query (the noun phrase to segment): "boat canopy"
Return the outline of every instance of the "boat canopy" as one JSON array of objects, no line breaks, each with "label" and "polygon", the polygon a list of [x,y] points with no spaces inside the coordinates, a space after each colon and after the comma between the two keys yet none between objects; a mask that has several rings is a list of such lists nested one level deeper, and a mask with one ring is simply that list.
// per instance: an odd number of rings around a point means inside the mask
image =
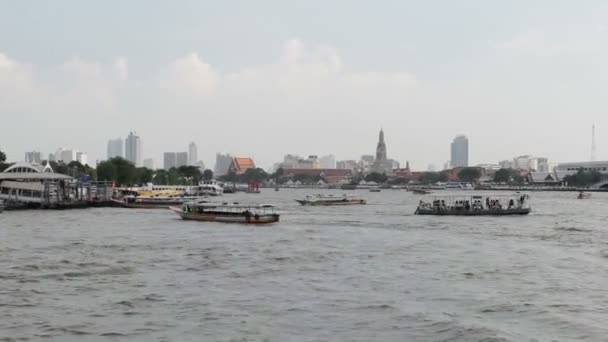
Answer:
[{"label": "boat canopy", "polygon": [[481,202],[490,201],[495,201],[498,203],[509,203],[511,199],[516,203],[523,200],[527,207],[527,200],[530,198],[528,194],[518,193],[514,194],[504,194],[472,195],[443,195],[429,196],[427,200],[423,201],[421,199],[421,203],[427,202],[432,203],[444,203],[449,206],[450,205],[466,203],[473,203],[477,201]]},{"label": "boat canopy", "polygon": [[245,209],[268,209],[276,207],[271,204],[241,204],[237,202],[231,203],[223,202],[225,203],[213,203],[206,202],[202,203],[184,203],[190,206],[206,208],[210,209],[213,208],[222,208]]}]

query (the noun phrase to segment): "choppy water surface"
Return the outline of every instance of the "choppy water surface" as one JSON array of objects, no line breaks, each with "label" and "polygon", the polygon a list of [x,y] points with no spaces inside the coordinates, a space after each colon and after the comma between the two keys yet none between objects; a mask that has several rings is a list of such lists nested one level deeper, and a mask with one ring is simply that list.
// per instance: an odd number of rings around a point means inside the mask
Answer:
[{"label": "choppy water surface", "polygon": [[367,206],[314,208],[298,206],[294,199],[313,192],[306,190],[266,191],[259,195],[225,195],[224,200],[270,202],[282,207],[282,221],[275,225],[260,227],[182,221],[166,210],[138,210],[106,208],[65,211],[25,211],[0,213],[0,340],[127,341],[531,341],[608,340],[608,194],[594,194],[591,200],[575,200],[576,193],[532,193],[533,213],[527,217],[422,217],[411,215],[420,197],[402,191],[386,190],[380,193],[358,192],[370,200]]}]

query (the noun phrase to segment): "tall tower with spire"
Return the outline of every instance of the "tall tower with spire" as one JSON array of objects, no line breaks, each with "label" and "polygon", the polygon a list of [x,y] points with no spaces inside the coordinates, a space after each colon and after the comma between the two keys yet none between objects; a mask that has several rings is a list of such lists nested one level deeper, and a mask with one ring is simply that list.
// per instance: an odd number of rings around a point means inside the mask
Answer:
[{"label": "tall tower with spire", "polygon": [[384,133],[382,128],[379,133],[379,138],[376,149],[376,153],[374,162],[372,166],[372,171],[379,173],[382,173],[387,175],[391,175],[393,167],[392,166],[392,161],[389,161],[387,157],[387,149],[384,137]]},{"label": "tall tower with spire", "polygon": [[384,133],[382,129],[381,129],[379,133],[379,139],[376,150],[376,163],[381,162],[385,162],[387,159],[387,153],[386,146],[384,138]]}]

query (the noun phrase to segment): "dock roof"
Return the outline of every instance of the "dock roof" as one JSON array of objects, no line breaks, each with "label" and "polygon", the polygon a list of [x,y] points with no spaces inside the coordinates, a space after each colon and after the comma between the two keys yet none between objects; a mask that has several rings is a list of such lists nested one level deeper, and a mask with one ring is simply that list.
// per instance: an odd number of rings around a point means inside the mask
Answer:
[{"label": "dock roof", "polygon": [[62,174],[57,173],[33,172],[10,172],[6,173],[0,173],[0,181],[3,180],[73,180],[74,178],[70,176]]}]

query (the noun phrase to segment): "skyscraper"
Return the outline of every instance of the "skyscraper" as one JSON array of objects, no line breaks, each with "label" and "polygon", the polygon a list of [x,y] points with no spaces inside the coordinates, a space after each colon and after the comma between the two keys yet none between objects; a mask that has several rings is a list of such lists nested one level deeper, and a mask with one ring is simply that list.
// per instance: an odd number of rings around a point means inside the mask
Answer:
[{"label": "skyscraper", "polygon": [[41,157],[41,153],[36,151],[31,151],[33,152],[26,152],[25,155],[25,162],[32,163],[41,163],[42,159]]},{"label": "skyscraper", "polygon": [[165,152],[163,155],[163,166],[165,170],[168,170],[176,166],[176,153],[174,152]]},{"label": "skyscraper", "polygon": [[132,162],[137,166],[142,166],[142,145],[140,137],[134,134],[134,132],[130,132],[128,136],[125,141],[125,155],[126,159]]},{"label": "skyscraper", "polygon": [[148,158],[143,160],[144,167],[145,167],[151,170],[154,170],[154,159],[152,158]]},{"label": "skyscraper", "polygon": [[84,152],[76,151],[76,161],[83,165],[87,165],[88,163],[88,155]]},{"label": "skyscraper", "polygon": [[188,156],[189,156],[187,152],[176,152],[176,167],[184,166],[188,165]]},{"label": "skyscraper", "polygon": [[124,154],[123,141],[120,137],[116,139],[112,139],[108,140],[107,149],[107,159],[110,159],[116,157],[123,157],[124,159]]},{"label": "skyscraper", "polygon": [[451,160],[450,162],[452,167],[467,167],[469,164],[469,143],[468,139],[466,135],[457,135],[451,144]]},{"label": "skyscraper", "polygon": [[216,161],[214,169],[214,173],[216,176],[220,176],[225,175],[227,174],[231,164],[233,160],[233,157],[229,154],[225,154],[217,153],[216,156]]},{"label": "skyscraper", "polygon": [[189,145],[188,152],[188,165],[195,166],[198,160],[198,158],[197,145],[193,142],[192,141]]},{"label": "skyscraper", "polygon": [[186,166],[188,163],[188,153],[186,152],[165,152],[164,154],[163,165],[165,170],[168,170],[172,168],[176,168],[182,166]]}]

